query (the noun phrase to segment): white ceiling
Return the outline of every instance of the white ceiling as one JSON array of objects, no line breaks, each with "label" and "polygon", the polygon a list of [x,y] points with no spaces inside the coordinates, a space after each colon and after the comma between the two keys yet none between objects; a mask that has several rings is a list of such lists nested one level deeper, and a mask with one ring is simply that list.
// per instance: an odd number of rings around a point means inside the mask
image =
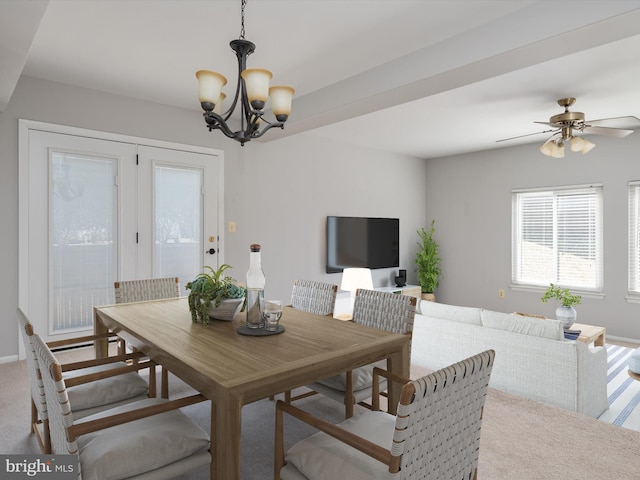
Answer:
[{"label": "white ceiling", "polygon": [[[544,121],[561,110],[555,100],[568,96],[578,97],[573,109],[584,112],[588,120],[624,116],[640,116],[640,0],[597,1],[369,0],[249,0],[246,9],[246,38],[257,44],[256,52],[249,57],[249,66],[267,68],[274,72],[273,82],[295,87],[293,112],[284,130],[266,133],[264,141],[304,132],[422,158],[428,158],[547,140],[545,134],[496,144],[496,140],[545,130],[532,121]],[[163,0],[55,0],[47,1],[1,0],[0,5],[0,112],[6,107],[20,74],[185,108],[199,115],[194,71],[205,68],[218,71],[228,77],[227,95],[231,95],[237,74],[236,60],[227,43],[240,35],[240,0],[179,1]]]}]

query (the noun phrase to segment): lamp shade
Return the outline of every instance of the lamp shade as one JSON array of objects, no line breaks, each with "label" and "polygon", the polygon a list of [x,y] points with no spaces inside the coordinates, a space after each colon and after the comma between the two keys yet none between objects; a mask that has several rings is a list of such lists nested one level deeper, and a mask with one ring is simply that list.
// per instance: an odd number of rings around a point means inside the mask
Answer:
[{"label": "lamp shade", "polygon": [[292,98],[296,90],[288,86],[274,86],[269,89],[269,95],[271,100],[272,110],[278,121],[282,122],[286,121],[291,111]]},{"label": "lamp shade", "polygon": [[369,289],[373,289],[371,270],[367,268],[345,268],[342,276],[341,289],[347,291],[354,293],[358,288]]},{"label": "lamp shade", "polygon": [[584,145],[582,149],[580,150],[582,154],[585,154],[592,150],[595,146],[596,145],[588,140],[584,139]]},{"label": "lamp shade", "polygon": [[198,96],[201,104],[212,104],[211,110],[218,103],[220,98],[222,87],[227,83],[227,79],[222,75],[209,70],[200,70],[196,73],[199,83]]},{"label": "lamp shade", "polygon": [[551,156],[553,152],[553,149],[554,143],[551,139],[547,141],[542,145],[539,148],[541,152],[542,153],[547,156]]},{"label": "lamp shade", "polygon": [[226,94],[224,93],[220,93],[219,99],[217,103],[215,104],[214,113],[219,114],[217,115],[222,115],[222,111],[224,99],[226,98]]},{"label": "lamp shade", "polygon": [[575,136],[571,138],[570,143],[570,148],[572,152],[578,152],[582,150],[586,144],[585,140],[583,138],[576,136]]},{"label": "lamp shade", "polygon": [[564,148],[564,144],[553,143],[552,151],[551,156],[555,158],[564,158],[565,154]]},{"label": "lamp shade", "polygon": [[272,74],[269,70],[257,68],[253,68],[249,69],[245,69],[241,74],[242,77],[245,83],[248,100],[252,107],[257,110],[262,110],[266,103],[269,93],[269,83],[272,77]]}]

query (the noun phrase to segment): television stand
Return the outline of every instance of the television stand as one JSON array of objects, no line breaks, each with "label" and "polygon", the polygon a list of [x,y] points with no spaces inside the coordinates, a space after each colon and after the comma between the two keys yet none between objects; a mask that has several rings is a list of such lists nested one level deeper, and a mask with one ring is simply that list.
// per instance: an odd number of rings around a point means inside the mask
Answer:
[{"label": "television stand", "polygon": [[420,300],[421,296],[421,287],[416,285],[411,285],[407,284],[407,285],[400,287],[394,286],[378,287],[374,287],[374,290],[379,291],[401,294],[413,296]]}]

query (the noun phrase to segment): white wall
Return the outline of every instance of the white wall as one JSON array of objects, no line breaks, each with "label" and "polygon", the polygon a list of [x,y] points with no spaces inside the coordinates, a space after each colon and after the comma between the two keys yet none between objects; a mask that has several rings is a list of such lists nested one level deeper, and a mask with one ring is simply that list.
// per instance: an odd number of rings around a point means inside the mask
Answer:
[{"label": "white wall", "polygon": [[[423,188],[427,164],[422,160],[332,143],[309,134],[298,135],[267,143],[252,142],[243,147],[219,134],[207,132],[201,117],[196,111],[185,110],[31,78],[22,77],[7,107],[0,118],[0,224],[6,226],[4,235],[0,236],[0,263],[3,275],[0,279],[0,362],[17,354],[18,334],[15,312],[18,294],[18,125],[19,118],[221,149],[225,151],[225,219],[237,221],[237,233],[226,233],[225,261],[234,267],[230,274],[243,280],[249,263],[249,243],[261,243],[263,247],[263,266],[267,279],[267,296],[289,301],[292,283],[297,277],[340,283],[340,274],[324,274],[324,223],[326,215],[380,216],[399,217],[401,225],[401,268],[407,268],[410,282],[416,282],[413,267],[417,229],[424,225],[426,192]],[[391,280],[394,271],[377,272],[376,283],[382,285]]]},{"label": "white wall", "polygon": [[[537,148],[544,138],[535,144],[438,159],[428,161],[426,188],[427,219],[436,218],[436,238],[441,245],[444,277],[436,293],[439,302],[471,306],[478,306],[507,312],[518,311],[542,314],[553,318],[557,303],[544,304],[540,300],[541,292],[525,292],[512,290],[509,286],[511,277],[511,189],[595,183],[603,183],[604,201],[604,299],[584,297],[577,309],[579,322],[607,327],[607,335],[640,340],[640,304],[629,303],[624,299],[627,292],[627,181],[640,179],[638,156],[640,149],[640,131],[623,139],[595,136],[590,138],[598,146],[586,155],[568,152],[564,159],[553,159],[542,155]],[[504,299],[498,299],[498,289],[507,291]]]}]

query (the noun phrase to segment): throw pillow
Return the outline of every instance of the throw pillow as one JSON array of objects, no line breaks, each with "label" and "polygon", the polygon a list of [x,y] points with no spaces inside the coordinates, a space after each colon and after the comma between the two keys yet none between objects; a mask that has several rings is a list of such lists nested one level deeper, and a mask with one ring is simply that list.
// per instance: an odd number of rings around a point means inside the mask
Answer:
[{"label": "throw pillow", "polygon": [[551,319],[542,319],[492,311],[483,309],[481,313],[482,325],[489,328],[504,330],[516,333],[534,336],[556,340],[561,340],[564,338],[562,324],[559,320]]},{"label": "throw pillow", "polygon": [[476,325],[482,325],[480,308],[449,305],[423,300],[420,303],[420,310],[421,314],[426,316]]}]

